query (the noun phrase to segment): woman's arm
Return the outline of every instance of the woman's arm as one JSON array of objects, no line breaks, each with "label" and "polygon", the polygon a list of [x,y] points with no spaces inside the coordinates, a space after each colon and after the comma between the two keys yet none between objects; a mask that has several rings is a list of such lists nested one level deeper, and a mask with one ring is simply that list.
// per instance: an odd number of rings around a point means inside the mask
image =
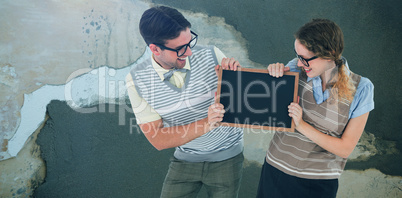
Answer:
[{"label": "woman's arm", "polygon": [[343,158],[347,158],[351,154],[358,142],[362,134],[366,124],[370,112],[368,112],[355,118],[350,119],[346,127],[344,132],[340,138],[334,137],[323,133],[319,131],[309,124],[302,120],[302,109],[298,103],[292,103],[289,107],[289,116],[293,118],[297,129],[301,133],[317,144],[324,149],[334,154]]}]

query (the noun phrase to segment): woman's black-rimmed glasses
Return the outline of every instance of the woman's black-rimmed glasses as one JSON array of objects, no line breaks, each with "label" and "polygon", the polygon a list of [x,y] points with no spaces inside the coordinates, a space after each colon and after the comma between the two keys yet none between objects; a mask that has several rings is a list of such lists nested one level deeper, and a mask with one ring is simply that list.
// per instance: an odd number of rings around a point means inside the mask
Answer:
[{"label": "woman's black-rimmed glasses", "polygon": [[154,44],[156,45],[162,49],[171,50],[169,51],[174,51],[176,52],[178,57],[179,57],[183,56],[186,52],[186,51],[189,46],[191,50],[196,44],[197,42],[198,35],[192,31],[190,31],[193,36],[189,43],[179,47],[176,49],[169,48],[163,45],[159,44]]},{"label": "woman's black-rimmed glasses", "polygon": [[317,56],[313,56],[312,58],[306,59],[299,55],[298,55],[296,51],[294,50],[295,53],[298,59],[307,67],[308,67],[310,66],[308,62],[317,58],[319,57]]}]

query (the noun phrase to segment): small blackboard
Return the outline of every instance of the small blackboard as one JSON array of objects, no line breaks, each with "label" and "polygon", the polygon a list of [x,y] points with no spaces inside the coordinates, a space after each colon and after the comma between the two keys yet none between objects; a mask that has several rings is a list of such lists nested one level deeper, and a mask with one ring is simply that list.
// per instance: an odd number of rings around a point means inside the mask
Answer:
[{"label": "small blackboard", "polygon": [[297,97],[299,74],[296,72],[285,72],[283,76],[279,78],[273,77],[268,74],[268,70],[264,69],[238,68],[240,69],[237,71],[225,70],[220,68],[219,72],[216,102],[223,104],[225,109],[225,113],[221,125],[248,128],[256,128],[268,130],[272,130],[294,132],[294,124],[292,119],[288,114],[288,107],[291,102],[297,102]]}]

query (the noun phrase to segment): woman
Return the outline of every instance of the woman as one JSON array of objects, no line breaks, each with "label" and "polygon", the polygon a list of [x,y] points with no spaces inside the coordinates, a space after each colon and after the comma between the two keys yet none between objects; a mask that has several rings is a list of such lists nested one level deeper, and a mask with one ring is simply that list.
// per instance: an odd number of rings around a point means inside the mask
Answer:
[{"label": "woman", "polygon": [[297,58],[289,62],[286,67],[281,63],[271,64],[267,67],[271,76],[281,77],[284,71],[300,71],[299,90],[299,103],[291,103],[288,108],[290,117],[294,120],[296,131],[292,133],[286,132],[276,132],[270,144],[262,170],[257,197],[336,197],[338,186],[338,179],[344,168],[347,158],[351,154],[363,132],[369,113],[374,107],[373,95],[374,87],[370,80],[349,71],[346,61],[342,56],[344,45],[342,32],[338,25],[327,19],[315,19],[300,28],[296,34],[294,46]]}]

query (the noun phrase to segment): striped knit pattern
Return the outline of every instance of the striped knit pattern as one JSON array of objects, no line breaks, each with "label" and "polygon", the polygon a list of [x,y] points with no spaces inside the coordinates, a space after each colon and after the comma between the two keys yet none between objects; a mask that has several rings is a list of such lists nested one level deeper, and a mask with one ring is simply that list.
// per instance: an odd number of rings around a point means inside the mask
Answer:
[{"label": "striped knit pattern", "polygon": [[[325,150],[297,131],[295,133],[281,132],[276,132],[272,140],[267,153],[267,162],[278,169],[290,175],[310,179],[334,179],[339,178],[345,166],[347,159],[337,156]],[[307,77],[305,74],[300,76],[299,85],[300,104],[303,109],[303,120],[321,132],[336,137],[341,137],[348,122],[348,115],[351,102],[344,99],[336,100],[330,98],[320,104],[316,104],[313,93],[312,82],[314,81],[307,82]],[[351,73],[351,76],[356,88],[359,83],[361,76]]]},{"label": "striped knit pattern", "polygon": [[[218,63],[214,53],[213,46],[207,47],[202,47],[198,46],[192,49],[193,55],[189,57],[191,70],[187,71],[184,87],[178,88],[167,81],[161,81],[155,70],[153,68],[150,59],[134,68],[131,72],[137,91],[155,110],[162,118],[165,127],[169,127],[189,124],[196,121],[207,117],[208,111],[208,107],[214,102],[214,98],[217,87],[217,77],[214,68]],[[230,127],[219,127],[190,142],[177,148],[182,152],[198,154],[210,154],[218,151],[225,150],[237,144],[242,140],[243,134],[241,129]]]}]

